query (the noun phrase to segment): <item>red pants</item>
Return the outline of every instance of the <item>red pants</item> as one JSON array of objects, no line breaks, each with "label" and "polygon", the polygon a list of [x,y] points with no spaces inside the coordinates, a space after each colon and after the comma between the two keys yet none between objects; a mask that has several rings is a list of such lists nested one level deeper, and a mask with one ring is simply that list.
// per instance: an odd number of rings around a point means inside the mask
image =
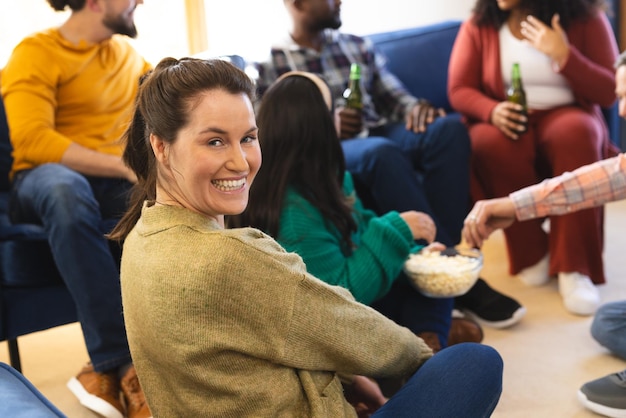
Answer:
[{"label": "red pants", "polygon": [[[542,180],[602,159],[602,152],[606,129],[602,121],[578,107],[562,107],[547,111],[536,111],[530,115],[528,130],[517,140],[511,140],[492,124],[478,123],[470,126],[469,131],[472,143],[472,160],[471,191],[473,201],[505,196],[514,191]],[[589,276],[595,284],[605,283],[602,254],[603,250],[603,208],[601,207],[550,218],[550,233],[546,234],[541,227],[543,219],[538,219],[515,223],[504,231],[508,253],[510,274],[515,275],[525,268],[534,265],[546,254],[550,253],[550,276],[562,272],[579,272]]]}]

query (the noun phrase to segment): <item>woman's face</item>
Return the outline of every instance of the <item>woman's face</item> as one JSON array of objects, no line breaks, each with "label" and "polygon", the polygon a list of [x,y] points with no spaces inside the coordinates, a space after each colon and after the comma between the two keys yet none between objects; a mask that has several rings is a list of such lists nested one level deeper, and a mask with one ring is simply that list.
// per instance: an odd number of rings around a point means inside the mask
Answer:
[{"label": "woman's face", "polygon": [[522,0],[496,0],[498,5],[499,9],[505,11],[510,11],[515,9],[518,8]]},{"label": "woman's face", "polygon": [[166,192],[168,200],[173,198],[177,204],[204,215],[215,218],[241,213],[247,206],[250,187],[260,167],[262,158],[257,135],[257,128],[252,104],[245,94],[231,94],[221,89],[204,92],[190,105],[190,121],[179,133],[175,142],[171,145],[164,145],[164,158],[160,165],[160,171],[164,176],[165,184],[161,186]]}]

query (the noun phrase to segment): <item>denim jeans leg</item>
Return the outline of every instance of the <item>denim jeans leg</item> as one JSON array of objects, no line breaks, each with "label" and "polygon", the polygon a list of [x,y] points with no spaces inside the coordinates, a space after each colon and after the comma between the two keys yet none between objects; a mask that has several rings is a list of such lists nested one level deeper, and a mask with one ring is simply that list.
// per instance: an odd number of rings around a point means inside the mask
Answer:
[{"label": "denim jeans leg", "polygon": [[365,207],[370,209],[381,215],[393,210],[400,212],[411,210],[416,210],[429,214],[433,219],[438,227],[437,240],[445,244],[451,241],[440,227],[437,217],[432,209],[423,184],[413,167],[407,153],[402,150],[399,145],[384,137],[370,137],[362,139],[353,139],[341,141],[347,170],[353,175],[355,188]]},{"label": "denim jeans leg", "polygon": [[599,308],[594,317],[591,327],[591,333],[594,339],[599,343],[621,358],[626,360],[626,301],[617,301],[604,304]]},{"label": "denim jeans leg", "polygon": [[376,418],[412,418],[453,417],[476,418],[490,417],[498,402],[502,391],[503,362],[498,352],[489,346],[473,343],[462,343],[444,349],[425,362],[396,394],[371,417]]},{"label": "denim jeans leg", "polygon": [[423,192],[429,204],[426,208],[417,207],[413,208],[427,213],[435,219],[438,229],[444,229],[447,240],[442,240],[438,235],[437,240],[447,245],[455,245],[459,243],[464,219],[470,208],[469,179],[470,171],[469,167],[471,148],[469,134],[457,114],[438,118],[422,133],[407,131],[404,123],[389,124],[372,131],[372,134],[386,137],[398,145],[410,163],[414,171],[421,174]]},{"label": "denim jeans leg", "polygon": [[75,302],[87,349],[92,363],[97,371],[104,371],[130,362],[130,356],[123,319],[118,267],[109,249],[109,244],[100,229],[102,218],[99,204],[87,179],[80,174],[59,164],[44,164],[19,176],[14,186],[13,206],[17,208],[18,221],[40,223],[47,232],[52,254],[59,271]]}]

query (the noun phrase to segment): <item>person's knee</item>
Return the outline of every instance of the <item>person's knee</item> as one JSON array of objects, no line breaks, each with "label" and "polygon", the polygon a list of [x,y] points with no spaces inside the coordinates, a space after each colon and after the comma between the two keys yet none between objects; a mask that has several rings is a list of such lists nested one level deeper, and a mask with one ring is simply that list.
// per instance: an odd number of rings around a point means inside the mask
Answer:
[{"label": "person's knee", "polygon": [[478,343],[461,343],[446,348],[436,355],[435,357],[445,353],[449,356],[446,360],[457,365],[457,367],[462,368],[464,378],[477,384],[482,384],[484,389],[496,394],[501,392],[502,388],[503,368],[504,367],[502,358],[498,352],[493,347]]},{"label": "person's knee", "polygon": [[54,218],[60,222],[64,220],[69,223],[81,218],[86,210],[90,212],[97,211],[98,206],[88,180],[81,174],[59,164],[46,164],[39,167],[29,174],[28,184],[25,184],[33,195],[38,197],[34,199],[41,202],[41,216]]},{"label": "person's knee", "polygon": [[433,129],[437,137],[437,142],[438,142],[445,146],[449,146],[456,150],[456,152],[469,154],[471,147],[469,132],[466,125],[462,122],[460,118],[455,115],[450,115],[437,118],[429,129]]},{"label": "person's knee", "polygon": [[493,373],[501,375],[503,370],[503,360],[497,350],[490,346],[478,343],[472,343],[468,342],[454,345],[444,349],[451,355],[458,355],[466,359],[470,359],[477,370],[483,370],[487,373]]},{"label": "person's knee", "polygon": [[363,147],[360,153],[360,162],[371,169],[384,169],[385,166],[390,165],[396,165],[398,161],[407,159],[406,155],[397,144],[386,138],[372,137],[359,141],[368,143],[363,145]]},{"label": "person's knee", "polygon": [[389,141],[380,142],[377,147],[371,148],[367,154],[366,153],[366,158],[379,162],[388,162],[406,158],[406,154],[401,150],[399,146],[392,142],[393,141],[387,140]]},{"label": "person's knee", "polygon": [[478,343],[464,343],[471,350],[472,358],[476,360],[477,362],[489,367],[496,371],[501,373],[503,369],[503,361],[500,355],[497,350],[490,346]]},{"label": "person's knee", "polygon": [[623,316],[616,316],[612,305],[608,304],[600,307],[594,316],[590,329],[592,337],[600,344],[607,347],[611,345],[611,324],[618,320],[623,320]]},{"label": "person's knee", "polygon": [[93,194],[90,186],[88,182],[83,176],[78,175],[76,176],[66,176],[50,184],[49,191],[49,198],[56,205],[65,207],[68,210],[84,204],[90,201]]}]

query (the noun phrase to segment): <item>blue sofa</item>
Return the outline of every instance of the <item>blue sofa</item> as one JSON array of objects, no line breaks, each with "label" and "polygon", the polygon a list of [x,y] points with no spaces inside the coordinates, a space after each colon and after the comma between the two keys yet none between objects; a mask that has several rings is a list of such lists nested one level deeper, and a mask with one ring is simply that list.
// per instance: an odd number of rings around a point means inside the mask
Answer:
[{"label": "blue sofa", "polygon": [[[368,36],[373,42],[388,58],[388,67],[405,85],[411,93],[418,97],[427,99],[436,106],[452,111],[447,95],[447,86],[448,66],[450,54],[461,23],[457,19],[434,24],[407,29],[373,34]],[[618,147],[621,145],[620,120],[616,103],[610,108],[603,110],[609,129],[611,139]]]}]

